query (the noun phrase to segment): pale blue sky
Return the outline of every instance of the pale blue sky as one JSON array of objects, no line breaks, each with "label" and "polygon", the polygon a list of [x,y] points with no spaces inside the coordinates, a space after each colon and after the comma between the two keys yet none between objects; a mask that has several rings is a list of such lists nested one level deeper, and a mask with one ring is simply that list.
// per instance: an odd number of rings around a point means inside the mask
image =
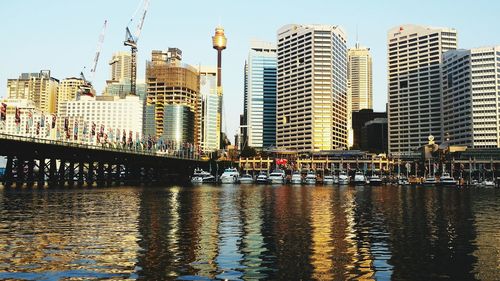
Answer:
[{"label": "pale blue sky", "polygon": [[[265,1],[261,0],[245,1],[181,1],[151,0],[150,6],[139,43],[138,65],[138,79],[144,79],[144,65],[153,49],[181,48],[185,62],[191,64],[216,65],[216,53],[211,46],[211,37],[218,22],[224,26],[228,40],[228,48],[223,52],[224,126],[231,137],[237,130],[243,99],[243,65],[248,53],[249,41],[253,38],[275,41],[277,28],[290,23],[313,23],[341,25],[348,34],[348,46],[354,45],[357,25],[359,32],[359,40],[361,44],[371,48],[373,57],[374,87],[374,109],[384,111],[386,100],[386,33],[392,27],[408,23],[457,28],[459,48],[467,48],[500,44],[499,19],[500,2],[483,0],[473,1],[432,0],[409,1],[322,1],[318,0],[300,1]],[[113,52],[130,49],[123,46],[126,25],[139,4],[139,0],[72,0],[26,1],[0,1],[0,16],[2,24],[2,44],[0,55],[0,97],[5,95],[7,78],[15,78],[22,72],[37,72],[42,69],[50,69],[53,76],[59,79],[78,75],[84,66],[91,67],[100,31],[104,20],[108,19],[108,27],[94,83],[98,92],[102,91],[109,74],[108,62]]]}]

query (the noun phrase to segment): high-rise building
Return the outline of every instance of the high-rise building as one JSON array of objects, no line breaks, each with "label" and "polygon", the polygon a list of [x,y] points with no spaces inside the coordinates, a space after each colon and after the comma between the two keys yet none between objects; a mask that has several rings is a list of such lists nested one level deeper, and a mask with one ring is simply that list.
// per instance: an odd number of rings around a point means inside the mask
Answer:
[{"label": "high-rise building", "polygon": [[328,25],[300,25],[292,24],[285,26],[278,30],[277,63],[277,147],[285,149],[295,149],[299,151],[310,151],[327,150],[347,148],[347,57],[346,34],[340,27]]},{"label": "high-rise building", "polygon": [[271,43],[259,41],[252,41],[247,61],[245,65],[245,97],[244,101],[248,139],[248,145],[258,149],[267,148],[276,145],[276,77],[277,67],[276,46]]},{"label": "high-rise building", "polygon": [[86,82],[81,78],[70,77],[65,79],[61,80],[58,88],[57,97],[57,112],[61,112],[61,106],[63,102],[76,100],[81,86],[85,84]]},{"label": "high-rise building", "polygon": [[372,97],[373,93],[372,76],[372,59],[369,48],[363,47],[357,43],[354,48],[350,48],[348,51],[348,77],[351,88],[351,107],[352,111],[358,111],[362,109],[372,109]]},{"label": "high-rise building", "polygon": [[121,51],[113,54],[112,58],[109,64],[111,67],[111,73],[109,82],[128,82],[130,85],[131,73],[131,56],[130,52]]},{"label": "high-rise building", "polygon": [[500,102],[498,98],[500,94],[500,46],[476,48],[468,50],[452,50],[443,54],[442,79],[443,94],[442,99],[442,135],[443,141],[448,141],[452,145],[462,145],[475,148],[493,148],[500,147],[500,116],[499,112]]},{"label": "high-rise building", "polygon": [[50,113],[56,112],[57,100],[57,95],[59,80],[56,79],[50,76],[50,70],[43,70],[38,73],[22,73],[18,79],[7,79],[7,98],[14,99],[26,99],[34,102],[36,108],[43,112]]},{"label": "high-rise building", "polygon": [[[166,140],[171,140],[180,143],[187,142],[197,144],[199,140],[200,112],[200,84],[198,70],[193,67],[181,63],[182,55],[181,49],[173,48],[169,48],[167,52],[161,51],[152,51],[152,60],[147,62],[146,73],[147,95],[146,101],[145,126],[145,134],[158,137],[162,137]],[[166,126],[165,121],[170,113],[178,112],[179,114],[185,110],[177,110],[167,111],[167,105],[179,105],[186,106],[192,114],[188,118],[193,118],[192,122],[184,118],[171,119],[177,122],[183,122],[170,126]],[[193,124],[193,138],[185,139],[180,137],[175,139],[168,139],[173,135],[167,131],[169,128],[185,126],[187,124]]]},{"label": "high-rise building", "polygon": [[199,69],[200,81],[201,115],[200,121],[201,123],[199,127],[201,131],[199,135],[201,139],[200,142],[202,150],[206,152],[214,151],[220,148],[220,131],[221,133],[220,122],[221,118],[220,97],[217,91],[217,68],[215,67],[200,66]]},{"label": "high-rise building", "polygon": [[442,55],[445,51],[456,49],[457,45],[457,32],[450,28],[440,28],[412,25],[404,25],[390,29],[387,36],[388,50],[388,128],[389,153],[395,156],[411,155],[413,150],[427,143],[429,135],[433,135],[437,143],[441,143],[441,69]]}]

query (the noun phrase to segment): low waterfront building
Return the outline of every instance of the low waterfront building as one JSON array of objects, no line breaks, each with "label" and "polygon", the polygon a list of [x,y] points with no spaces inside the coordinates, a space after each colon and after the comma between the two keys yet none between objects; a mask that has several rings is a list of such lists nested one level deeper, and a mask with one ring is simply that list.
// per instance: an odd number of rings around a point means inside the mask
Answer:
[{"label": "low waterfront building", "polygon": [[0,120],[0,132],[4,134],[30,137],[45,138],[50,138],[50,131],[51,115],[43,112],[38,109],[33,101],[26,99],[5,99],[0,102],[0,109],[5,108],[5,116],[1,116],[6,120]]},{"label": "low waterfront building", "polygon": [[352,118],[353,140],[353,149],[357,149],[366,150],[366,149],[362,147],[362,130],[366,123],[370,121],[374,120],[378,118],[387,118],[386,112],[375,112],[371,109],[360,109],[362,110],[352,112]]},{"label": "low waterfront building", "polygon": [[114,96],[99,96],[95,97],[85,96],[81,96],[78,100],[65,102],[61,104],[61,111],[58,115],[59,134],[62,135],[64,131],[70,131],[70,135],[76,133],[78,139],[82,140],[82,137],[89,137],[89,135],[84,136],[86,133],[91,135],[92,129],[106,134],[110,141],[118,139],[121,141],[125,132],[127,140],[131,133],[134,140],[137,136],[142,136],[142,123],[143,105],[138,96],[128,96],[124,99]]}]

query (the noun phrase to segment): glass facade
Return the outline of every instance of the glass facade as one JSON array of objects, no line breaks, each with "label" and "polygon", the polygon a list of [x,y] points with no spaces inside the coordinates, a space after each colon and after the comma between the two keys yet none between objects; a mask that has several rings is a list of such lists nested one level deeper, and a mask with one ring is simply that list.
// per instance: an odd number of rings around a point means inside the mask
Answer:
[{"label": "glass facade", "polygon": [[194,123],[194,113],[190,107],[185,105],[166,105],[164,108],[163,122],[164,126],[164,130],[162,136],[164,140],[169,141],[174,141],[178,145],[184,143],[194,143],[194,132],[195,128]]},{"label": "glass facade", "polygon": [[248,145],[255,148],[268,148],[276,145],[276,88],[277,66],[276,47],[270,43],[264,42],[252,42],[245,71],[245,104],[246,122],[248,130]]},{"label": "glass facade", "polygon": [[200,78],[201,114],[201,142],[202,149],[207,152],[217,150],[220,146],[220,122],[221,112],[219,106],[220,97],[218,96],[217,89],[217,85],[216,68],[210,69],[200,68]]}]

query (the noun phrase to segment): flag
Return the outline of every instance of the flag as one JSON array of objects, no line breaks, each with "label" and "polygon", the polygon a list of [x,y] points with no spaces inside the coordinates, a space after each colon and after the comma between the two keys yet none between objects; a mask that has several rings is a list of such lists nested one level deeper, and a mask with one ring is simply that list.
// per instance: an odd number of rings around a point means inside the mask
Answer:
[{"label": "flag", "polygon": [[52,114],[52,121],[51,128],[54,129],[56,125],[56,114]]},{"label": "flag", "polygon": [[78,140],[78,122],[79,121],[75,120],[73,131],[74,135],[74,140]]},{"label": "flag", "polygon": [[40,127],[45,127],[45,117],[43,113],[42,114],[40,120]]},{"label": "flag", "polygon": [[91,130],[91,134],[93,137],[96,133],[96,126],[95,122],[92,122]]},{"label": "flag", "polygon": [[129,136],[127,142],[129,144],[133,143],[132,142],[133,135],[132,131],[129,131]]},{"label": "flag", "polygon": [[15,114],[15,121],[16,125],[18,125],[19,127],[21,120],[21,116],[20,118],[21,111],[20,109],[16,107]]},{"label": "flag", "polygon": [[36,127],[36,135],[39,135],[40,131],[40,123],[38,120]]},{"label": "flag", "polygon": [[6,119],[6,114],[7,104],[3,103],[1,103],[0,110],[0,119],[1,121],[5,121]]},{"label": "flag", "polygon": [[65,117],[64,122],[64,131],[67,132],[68,132],[69,128],[69,121],[68,117]]},{"label": "flag", "polygon": [[32,127],[33,125],[33,114],[31,110],[28,112],[28,119],[29,127]]},{"label": "flag", "polygon": [[123,130],[122,139],[122,143],[125,144],[126,142],[126,132],[124,128]]}]

